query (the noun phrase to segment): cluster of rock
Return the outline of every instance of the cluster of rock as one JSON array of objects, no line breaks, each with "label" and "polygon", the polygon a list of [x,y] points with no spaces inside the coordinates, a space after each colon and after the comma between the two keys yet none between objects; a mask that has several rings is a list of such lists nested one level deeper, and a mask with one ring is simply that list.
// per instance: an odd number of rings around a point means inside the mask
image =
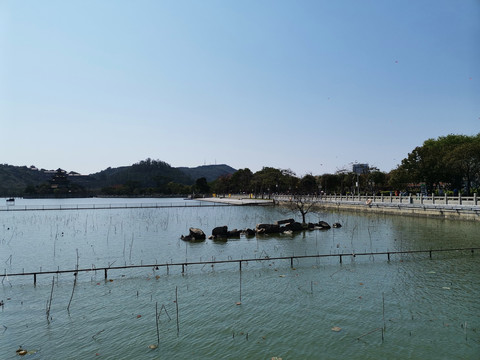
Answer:
[{"label": "cluster of rock", "polygon": [[[312,223],[304,224],[297,222],[293,219],[288,219],[284,220],[278,221],[273,224],[257,224],[255,229],[248,228],[243,230],[234,229],[232,230],[228,230],[228,226],[215,227],[208,239],[217,240],[226,240],[229,238],[238,238],[242,234],[248,237],[257,235],[258,234],[278,234],[282,233],[287,234],[292,234],[295,232],[306,230],[327,230],[332,227],[325,221],[320,221],[317,223]],[[195,228],[189,228],[189,235],[183,236],[182,234],[181,239],[185,241],[189,241],[193,242],[198,241],[203,241],[207,238],[205,234],[201,229]],[[335,228],[342,227],[338,222],[331,225]]]},{"label": "cluster of rock", "polygon": [[212,235],[209,236],[209,239],[220,239],[237,238],[241,236],[242,234],[246,236],[253,236],[255,235],[255,231],[251,229],[237,230],[239,229],[228,230],[228,226],[220,226],[222,227],[217,227],[212,230]]},{"label": "cluster of rock", "polygon": [[191,242],[198,241],[203,241],[206,239],[206,235],[205,234],[201,229],[197,228],[191,228],[193,227],[189,228],[189,235],[184,236],[183,234],[181,237],[181,239],[185,241],[193,241]]}]

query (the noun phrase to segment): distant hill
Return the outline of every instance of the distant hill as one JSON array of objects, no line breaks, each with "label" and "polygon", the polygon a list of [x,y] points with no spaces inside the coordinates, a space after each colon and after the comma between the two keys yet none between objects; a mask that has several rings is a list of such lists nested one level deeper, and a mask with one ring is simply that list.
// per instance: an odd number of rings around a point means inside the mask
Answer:
[{"label": "distant hill", "polygon": [[0,164],[0,195],[7,196],[15,196],[23,194],[26,187],[30,185],[37,185],[46,182],[52,178],[52,174],[48,174],[38,169],[25,166],[14,166],[6,164]]},{"label": "distant hill", "polygon": [[186,185],[193,185],[198,178],[206,177],[207,182],[215,181],[220,176],[228,174],[232,174],[237,170],[227,165],[215,165],[199,166],[194,168],[182,167],[172,167],[167,163],[157,160],[146,159],[130,166],[114,168],[108,168],[98,173],[90,175],[100,187],[111,186],[117,184],[124,184],[128,182],[136,182],[143,187],[160,187],[170,182]]},{"label": "distant hill", "polygon": [[209,165],[199,166],[194,168],[180,167],[176,168],[183,172],[191,178],[195,180],[199,178],[206,177],[207,182],[211,182],[217,179],[221,176],[235,173],[236,171],[235,169],[229,166],[224,164],[218,165]]},{"label": "distant hill", "polygon": [[170,182],[173,182],[186,185],[190,185],[194,183],[194,179],[191,178],[183,172],[176,168],[172,167],[167,163],[162,161],[156,160],[146,159],[132,165],[115,168],[108,168],[98,173],[89,175],[95,179],[97,187],[104,187],[135,182],[139,187],[159,187]]},{"label": "distant hill", "polygon": [[[77,190],[82,189],[86,192],[97,193],[104,188],[125,185],[138,188],[154,188],[160,190],[165,189],[168,183],[175,183],[185,185],[191,185],[195,183],[196,179],[204,177],[210,182],[215,180],[220,176],[233,173],[237,170],[227,165],[215,165],[201,166],[193,168],[183,167],[176,168],[163,161],[147,159],[131,165],[106,169],[90,175],[80,175],[74,172],[66,173],[69,183]],[[45,193],[55,173],[53,170],[38,169],[33,166],[29,167],[23,166],[14,166],[6,164],[0,164],[0,196],[23,196],[27,187],[32,191],[36,188],[37,194],[40,186]]]}]

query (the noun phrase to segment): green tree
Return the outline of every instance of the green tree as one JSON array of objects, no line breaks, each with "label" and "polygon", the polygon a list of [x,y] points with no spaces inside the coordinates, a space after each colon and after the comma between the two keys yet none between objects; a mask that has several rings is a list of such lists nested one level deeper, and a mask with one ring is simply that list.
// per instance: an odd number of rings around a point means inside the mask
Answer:
[{"label": "green tree", "polygon": [[250,169],[247,168],[243,169],[238,169],[235,173],[231,175],[230,181],[232,192],[238,193],[249,192],[253,192],[252,186],[253,174]]},{"label": "green tree", "polygon": [[388,175],[383,172],[379,171],[373,171],[368,174],[368,182],[370,190],[372,193],[376,193],[379,189],[381,189],[385,188],[388,182],[387,181],[387,176]]},{"label": "green tree", "polygon": [[462,188],[463,183],[466,183],[467,191],[470,191],[471,184],[478,176],[478,140],[480,134],[473,137],[469,136],[451,134],[437,139],[429,139],[424,142],[422,146],[416,147],[401,163],[397,168],[398,172],[392,174],[392,181],[397,181],[400,179],[416,184],[424,182],[429,192],[441,183],[458,188]]},{"label": "green tree", "polygon": [[465,182],[466,193],[470,195],[471,191],[472,183],[478,184],[480,179],[480,134],[475,137],[470,138],[463,143],[457,146],[450,152],[446,154],[445,159],[447,164],[453,171],[452,181],[455,187],[462,188],[462,182]]},{"label": "green tree", "polygon": [[219,177],[218,179],[213,182],[212,187],[213,191],[217,194],[225,194],[230,193],[231,189],[231,180],[232,174],[227,174],[229,175],[224,175]]},{"label": "green tree", "polygon": [[187,195],[192,193],[192,187],[188,185],[185,185],[173,182],[168,182],[167,187],[169,194],[180,195]]},{"label": "green tree", "polygon": [[302,194],[314,194],[318,192],[318,188],[316,178],[311,174],[306,174],[299,182],[299,192]]},{"label": "green tree", "polygon": [[30,184],[31,185],[28,185],[25,189],[25,194],[27,194],[31,195],[36,194],[36,191],[35,186]]},{"label": "green tree", "polygon": [[324,174],[319,177],[318,182],[321,187],[321,190],[325,192],[326,193],[337,193],[341,192],[341,179],[339,174]]},{"label": "green tree", "polygon": [[269,167],[265,167],[259,171],[255,173],[252,180],[252,184],[254,187],[256,193],[264,194],[267,193],[269,194],[279,192],[279,188],[282,182],[283,175],[281,170]]},{"label": "green tree", "polygon": [[195,183],[195,192],[198,193],[202,194],[206,194],[210,193],[210,188],[205,177],[200,177],[202,178],[198,178]]},{"label": "green tree", "polygon": [[299,180],[295,173],[292,170],[288,169],[283,169],[285,170],[281,170],[282,177],[281,178],[279,186],[279,192],[284,193],[293,193],[298,188]]}]

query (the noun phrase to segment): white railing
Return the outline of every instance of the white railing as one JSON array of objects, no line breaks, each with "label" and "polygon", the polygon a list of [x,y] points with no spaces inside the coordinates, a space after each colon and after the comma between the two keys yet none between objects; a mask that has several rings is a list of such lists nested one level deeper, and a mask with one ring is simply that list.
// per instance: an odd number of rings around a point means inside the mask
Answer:
[{"label": "white railing", "polygon": [[421,194],[415,195],[411,194],[407,195],[386,195],[348,195],[334,194],[314,196],[306,195],[276,195],[272,197],[277,201],[290,201],[299,197],[304,200],[311,201],[333,203],[368,204],[366,205],[376,204],[391,205],[396,204],[428,206],[478,206],[479,204],[477,193],[472,196],[464,196],[460,195],[456,196],[433,196],[435,195],[425,196]]}]

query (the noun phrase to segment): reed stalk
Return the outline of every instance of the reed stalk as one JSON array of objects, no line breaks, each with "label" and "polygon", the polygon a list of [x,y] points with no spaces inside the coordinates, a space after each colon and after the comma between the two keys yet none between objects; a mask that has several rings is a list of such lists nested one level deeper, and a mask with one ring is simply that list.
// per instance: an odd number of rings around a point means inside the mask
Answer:
[{"label": "reed stalk", "polygon": [[158,316],[158,302],[156,302],[155,311],[156,309],[156,314],[155,319],[156,317],[156,324],[157,340],[157,346],[159,346],[159,333]]},{"label": "reed stalk", "polygon": [[243,301],[242,300],[242,264],[240,260],[239,265],[239,302]]},{"label": "reed stalk", "polygon": [[73,298],[74,292],[76,286],[77,278],[77,274],[79,273],[75,272],[74,275],[74,279],[72,291],[71,295],[67,308],[67,312],[69,312],[70,306]]},{"label": "reed stalk", "polygon": [[177,333],[177,338],[179,334],[179,315],[178,298],[178,287],[176,287],[175,294],[176,301],[175,299],[176,307],[176,315]]},{"label": "reed stalk", "polygon": [[[382,311],[383,327],[383,331],[386,330],[385,315],[385,299],[383,291],[382,293]],[[382,336],[383,338],[383,334],[382,332]]]},{"label": "reed stalk", "polygon": [[55,277],[53,277],[52,280],[52,286],[49,301],[46,303],[48,304],[46,312],[47,320],[49,323],[50,311],[52,302],[53,294],[54,285],[55,281]]},{"label": "reed stalk", "polygon": [[359,340],[363,337],[373,333],[377,331],[382,330],[382,342],[383,340],[383,328],[379,327],[380,328],[377,328],[361,335],[362,336],[357,337],[357,340]]},{"label": "reed stalk", "polygon": [[76,285],[78,272],[79,266],[79,260],[78,247],[76,250],[76,272],[74,272],[74,280],[73,284],[72,293],[70,298],[69,303],[67,307],[67,311],[69,312],[70,305],[73,298],[74,292]]}]

